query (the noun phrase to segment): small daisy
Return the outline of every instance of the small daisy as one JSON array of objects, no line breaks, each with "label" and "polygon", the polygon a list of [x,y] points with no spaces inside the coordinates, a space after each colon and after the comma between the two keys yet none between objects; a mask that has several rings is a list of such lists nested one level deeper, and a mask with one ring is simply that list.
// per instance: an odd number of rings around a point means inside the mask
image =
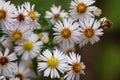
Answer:
[{"label": "small daisy", "polygon": [[11,1],[5,2],[5,0],[0,0],[0,23],[2,26],[3,27],[7,27],[9,24],[14,22],[15,21],[14,17],[15,19],[14,11],[15,13],[16,9],[14,5],[9,2]]},{"label": "small daisy", "polygon": [[103,35],[103,29],[99,29],[100,27],[101,26],[99,21],[95,20],[93,19],[95,18],[87,18],[82,21],[78,21],[80,22],[80,30],[82,34],[80,39],[81,39],[80,43],[80,47],[84,46],[85,45],[89,42],[93,45],[94,43],[99,41],[101,39],[98,37]]},{"label": "small daisy", "polygon": [[38,22],[40,15],[37,11],[34,10],[35,5],[33,4],[31,7],[30,2],[25,2],[23,5],[26,10],[27,10],[28,14],[28,15],[31,19],[30,23],[31,29],[40,28],[40,24]]},{"label": "small daisy", "polygon": [[73,17],[71,18],[78,19],[82,19],[86,17],[89,17],[94,16],[91,12],[96,10],[96,7],[94,6],[90,6],[94,3],[96,2],[93,0],[75,0],[71,2],[70,11],[69,11],[71,16]]},{"label": "small daisy", "polygon": [[60,76],[58,72],[58,71],[62,73],[64,73],[65,70],[67,65],[66,66],[65,55],[64,54],[56,49],[57,50],[52,51],[54,52],[52,54],[49,50],[45,50],[42,54],[41,56],[40,54],[41,62],[38,62],[38,70],[39,72],[44,71],[44,75],[45,77],[49,77],[50,76],[52,78],[60,78]]},{"label": "small daisy", "polygon": [[15,65],[16,64],[12,62],[16,60],[17,60],[16,54],[14,52],[9,54],[9,52],[10,52],[8,48],[4,50],[6,51],[3,53],[0,51],[0,74],[5,75],[7,73],[12,72]]},{"label": "small daisy", "polygon": [[29,25],[25,24],[16,24],[11,26],[7,29],[5,29],[2,31],[6,34],[7,34],[8,37],[13,41],[17,43],[27,40],[30,35],[31,37],[31,33],[32,33],[30,28]]},{"label": "small daisy", "polygon": [[56,23],[54,28],[52,29],[55,31],[54,36],[55,34],[55,38],[57,42],[57,43],[68,44],[73,44],[78,42],[79,40],[79,38],[81,34],[79,30],[79,24],[78,23],[73,21],[73,20],[69,18],[65,18],[61,21],[63,22],[59,21]]},{"label": "small daisy", "polygon": [[9,74],[5,74],[9,77],[12,78],[19,78],[19,80],[30,80],[30,79],[32,75],[31,76],[31,71],[29,69],[26,65],[26,63],[22,61],[23,62],[19,62],[21,63],[15,65],[14,68],[13,72]]},{"label": "small daisy", "polygon": [[65,73],[67,74],[63,77],[67,79],[65,80],[80,80],[80,74],[86,74],[84,73],[85,65],[84,66],[83,62],[79,61],[81,60],[81,56],[77,54],[76,54],[73,52],[69,54],[70,55],[66,57],[67,63],[69,64],[66,69],[69,70]]},{"label": "small daisy", "polygon": [[40,52],[42,44],[43,44],[42,41],[38,41],[38,39],[37,35],[33,34],[30,36],[29,36],[28,40],[24,42],[18,43],[18,46],[15,47],[15,53],[16,51],[18,55],[22,55],[22,59],[24,60],[28,60],[29,58],[33,58],[32,59],[36,57],[37,57]]},{"label": "small daisy", "polygon": [[46,13],[45,18],[50,19],[51,23],[53,23],[53,24],[57,21],[59,20],[57,19],[63,18],[68,16],[67,12],[66,12],[63,10],[61,10],[61,6],[58,6],[58,7],[54,5],[51,7],[51,13],[50,11],[46,11]]},{"label": "small daisy", "polygon": [[27,15],[28,14],[26,10],[24,8],[22,4],[21,6],[18,6],[17,10],[18,9],[15,13],[16,18],[17,22],[21,22],[28,23],[28,25],[31,20]]},{"label": "small daisy", "polygon": [[69,45],[63,44],[59,44],[60,48],[61,51],[67,54],[71,53],[69,52],[74,52],[75,50],[75,45],[73,44],[67,44]]}]

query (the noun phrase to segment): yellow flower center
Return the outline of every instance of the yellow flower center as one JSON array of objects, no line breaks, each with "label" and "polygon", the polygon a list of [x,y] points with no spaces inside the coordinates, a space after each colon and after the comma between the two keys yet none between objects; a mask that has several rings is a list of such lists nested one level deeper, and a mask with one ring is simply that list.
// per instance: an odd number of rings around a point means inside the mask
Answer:
[{"label": "yellow flower center", "polygon": [[24,80],[24,76],[20,73],[18,73],[14,75],[16,76],[14,77],[21,79],[19,80]]},{"label": "yellow flower center", "polygon": [[67,38],[71,37],[71,30],[67,28],[64,28],[61,32],[62,37],[66,39],[69,39]]},{"label": "yellow flower center", "polygon": [[34,47],[32,42],[28,41],[24,43],[23,48],[28,51],[32,50],[33,48]]},{"label": "yellow flower center", "polygon": [[76,9],[78,13],[82,13],[86,12],[87,8],[87,6],[83,3],[81,3],[77,5],[76,8]]},{"label": "yellow flower center", "polygon": [[51,57],[48,61],[47,63],[50,68],[56,68],[59,64],[59,62],[57,58]]},{"label": "yellow flower center", "polygon": [[57,20],[60,16],[59,12],[58,14],[54,14],[54,19]]},{"label": "yellow flower center", "polygon": [[25,16],[23,14],[19,14],[17,17],[17,18],[20,22],[25,20]]},{"label": "yellow flower center", "polygon": [[18,41],[22,39],[23,37],[23,35],[21,31],[17,30],[16,30],[12,32],[11,36],[14,41]]},{"label": "yellow flower center", "polygon": [[72,66],[72,68],[75,73],[79,73],[82,69],[81,67],[82,65],[81,64],[76,62],[76,64],[75,62]]},{"label": "yellow flower center", "polygon": [[84,35],[88,38],[90,38],[94,36],[94,30],[91,28],[89,28],[84,31]]},{"label": "yellow flower center", "polygon": [[30,11],[28,15],[30,16],[32,20],[35,20],[37,17],[34,11]]},{"label": "yellow flower center", "polygon": [[0,20],[4,20],[6,17],[7,16],[6,11],[2,10],[0,10]]},{"label": "yellow flower center", "polygon": [[4,66],[5,65],[8,63],[9,63],[9,62],[8,58],[4,57],[0,57],[0,65]]}]

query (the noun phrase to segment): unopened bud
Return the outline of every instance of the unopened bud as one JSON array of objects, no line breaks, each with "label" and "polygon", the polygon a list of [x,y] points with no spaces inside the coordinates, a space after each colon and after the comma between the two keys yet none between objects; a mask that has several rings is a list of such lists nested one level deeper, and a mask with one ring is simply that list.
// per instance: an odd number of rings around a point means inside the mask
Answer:
[{"label": "unopened bud", "polygon": [[41,58],[39,57],[37,57],[37,61],[40,62],[41,60]]},{"label": "unopened bud", "polygon": [[111,29],[113,27],[113,23],[109,20],[107,20],[102,24],[105,30],[106,29]]},{"label": "unopened bud", "polygon": [[96,8],[96,10],[92,13],[96,16],[100,16],[102,14],[102,10],[100,8]]},{"label": "unopened bud", "polygon": [[41,41],[44,43],[48,43],[49,41],[49,37],[47,36],[42,36]]}]

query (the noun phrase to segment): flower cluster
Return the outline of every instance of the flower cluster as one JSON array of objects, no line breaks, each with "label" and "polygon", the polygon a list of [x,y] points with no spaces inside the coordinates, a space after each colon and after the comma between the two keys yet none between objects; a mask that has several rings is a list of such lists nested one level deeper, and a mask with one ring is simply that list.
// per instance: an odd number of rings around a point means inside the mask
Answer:
[{"label": "flower cluster", "polygon": [[[75,0],[71,1],[70,6],[70,10],[66,12],[65,10],[62,10],[61,6],[57,6],[53,5],[50,10],[52,11],[46,11],[45,15],[42,15],[36,11],[35,10],[35,5],[30,4],[30,2],[24,2],[22,5],[16,6],[9,1],[6,2],[5,0],[0,0],[0,34],[0,80],[7,80],[5,79],[14,80],[33,80],[31,79],[42,77],[43,79],[47,77],[47,78],[54,79],[52,78],[63,80],[79,80],[80,78],[80,74],[85,74],[84,70],[85,66],[83,62],[81,62],[81,56],[80,54],[75,52],[75,46],[79,44],[79,48],[83,47],[89,43],[93,44],[99,41],[100,39],[99,37],[103,35],[103,31],[107,26],[107,28],[111,27],[112,23],[113,22],[111,22],[105,18],[100,18],[101,12],[102,10],[92,4],[96,3],[95,2],[94,0]],[[43,18],[40,20],[38,19]]]}]

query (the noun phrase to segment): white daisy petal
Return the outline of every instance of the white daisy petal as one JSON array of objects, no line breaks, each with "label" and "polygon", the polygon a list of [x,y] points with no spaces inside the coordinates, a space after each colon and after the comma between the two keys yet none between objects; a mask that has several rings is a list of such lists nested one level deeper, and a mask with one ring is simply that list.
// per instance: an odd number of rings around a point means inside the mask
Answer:
[{"label": "white daisy petal", "polygon": [[66,18],[62,19],[62,22],[60,21],[56,23],[54,28],[52,29],[55,31],[54,36],[55,34],[55,38],[57,42],[57,43],[70,44],[74,44],[78,42],[79,40],[80,34],[81,34],[79,30],[79,24],[70,18]]},{"label": "white daisy petal", "polygon": [[[79,80],[80,79],[80,74],[84,74],[82,72],[86,68],[84,67],[85,65],[83,64],[83,62],[80,62],[81,56],[80,55],[73,52],[72,53],[71,52],[69,56],[67,56],[67,62],[69,65],[66,67],[67,68],[67,72],[64,77],[66,80]],[[71,63],[72,60],[72,63]],[[83,67],[82,67],[83,66]]]},{"label": "white daisy petal", "polygon": [[85,45],[89,42],[93,45],[94,43],[99,41],[100,39],[98,37],[103,35],[103,29],[100,28],[99,30],[100,25],[101,26],[99,21],[95,20],[93,19],[95,18],[85,18],[82,22],[81,20],[79,21],[82,26],[80,26],[80,30],[82,34],[80,37],[81,37],[81,41],[78,43],[80,43],[80,47],[81,47]]},{"label": "white daisy petal", "polygon": [[[49,50],[45,50],[40,56],[42,56],[41,61],[42,62],[38,62],[38,71],[43,71],[44,72],[44,76],[49,77],[50,76],[52,78],[59,78],[60,76],[58,72],[59,70],[60,73],[64,73],[67,65],[65,59],[65,55],[58,50],[57,49],[53,51],[53,55]],[[47,55],[45,59],[43,56],[44,54],[44,56]],[[49,54],[51,57],[48,57]]]},{"label": "white daisy petal", "polygon": [[55,24],[60,18],[63,18],[68,16],[68,13],[66,12],[63,11],[65,10],[61,10],[61,6],[58,6],[58,7],[54,5],[51,7],[51,13],[50,11],[46,11],[45,18],[50,19],[51,23]]}]

